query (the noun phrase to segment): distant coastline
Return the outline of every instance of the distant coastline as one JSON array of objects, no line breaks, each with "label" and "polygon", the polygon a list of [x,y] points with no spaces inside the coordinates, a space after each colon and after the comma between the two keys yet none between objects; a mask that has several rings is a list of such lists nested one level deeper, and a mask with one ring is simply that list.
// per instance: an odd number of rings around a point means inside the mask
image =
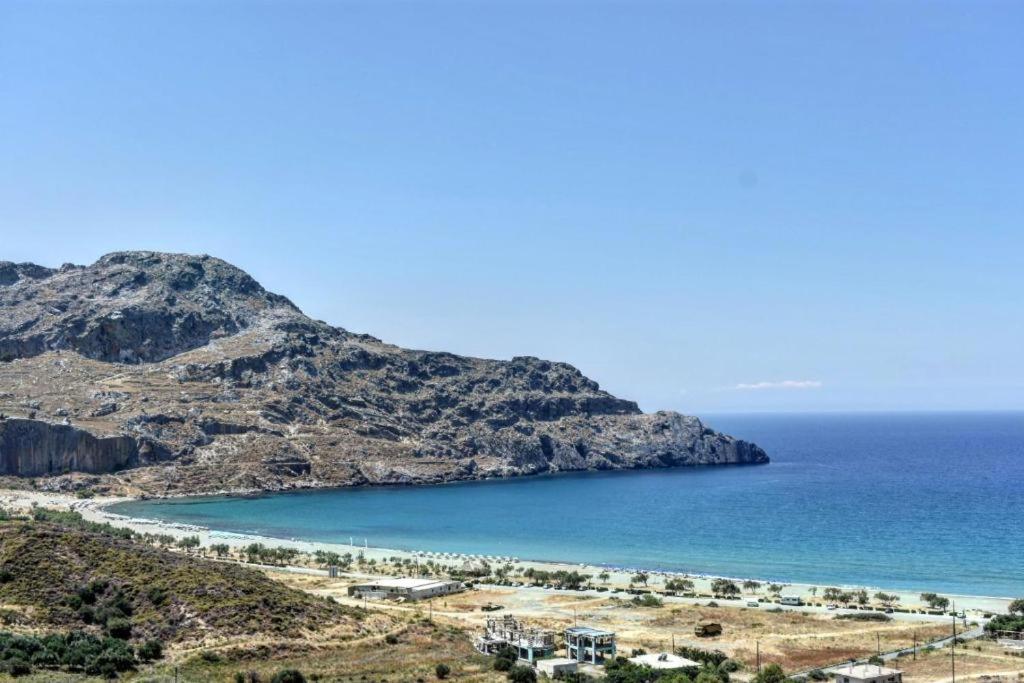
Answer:
[{"label": "distant coastline", "polygon": [[[256,542],[269,547],[287,547],[310,553],[320,550],[363,555],[368,561],[395,558],[424,561],[429,558],[442,558],[455,566],[466,560],[487,559],[483,556],[460,553],[447,553],[425,549],[402,549],[318,541],[212,529],[204,526],[128,516],[111,511],[117,505],[134,501],[128,498],[98,498],[83,500],[62,494],[8,490],[0,490],[0,504],[17,507],[36,505],[77,511],[88,520],[142,533],[163,534],[179,539],[188,536],[198,536],[203,546],[220,543],[239,549]],[[753,579],[762,584],[758,594],[745,593],[735,600],[713,598],[724,606],[742,607],[748,599],[768,597],[765,590],[770,578],[669,571],[640,566],[628,567],[593,563],[579,563],[560,560],[491,556],[490,561],[509,560],[518,568],[548,571],[576,571],[590,575],[595,586],[603,584],[597,577],[603,572],[608,572],[607,584],[625,586],[637,572],[648,573],[650,590],[662,590],[667,579],[687,577],[694,581],[698,597],[691,600],[697,602],[711,600],[711,582],[721,577],[740,583]],[[934,620],[942,616],[924,613],[924,607],[918,604],[920,591],[850,584],[830,583],[830,585],[846,590],[863,588],[871,592],[883,590],[900,596],[900,611],[892,613],[894,618],[922,620]],[[985,614],[1004,612],[1012,597],[944,593],[954,601],[957,609],[966,611],[971,619],[981,619]],[[800,596],[807,604],[791,609],[824,610],[825,599],[810,592],[812,588],[822,589],[822,584],[785,582],[783,593],[790,596]],[[838,610],[853,612],[858,608],[842,609]]]}]

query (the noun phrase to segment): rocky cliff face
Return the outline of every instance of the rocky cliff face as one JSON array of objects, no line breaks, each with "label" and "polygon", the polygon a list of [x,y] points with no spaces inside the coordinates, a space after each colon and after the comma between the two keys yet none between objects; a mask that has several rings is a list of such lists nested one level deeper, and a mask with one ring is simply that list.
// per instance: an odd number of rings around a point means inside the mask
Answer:
[{"label": "rocky cliff face", "polygon": [[[570,470],[759,463],[769,460],[759,447],[709,430],[696,419],[673,413],[642,414],[635,403],[613,397],[570,365],[525,357],[498,361],[403,349],[307,318],[286,298],[267,292],[247,274],[215,258],[145,252],[111,253],[89,267],[65,266],[55,270],[29,264],[0,263],[0,411],[17,418],[0,422],[0,473],[32,476],[75,471],[106,474],[100,484],[130,492],[164,493],[325,486],[373,483],[416,483]],[[57,476],[46,485],[65,486],[75,477]]]},{"label": "rocky cliff face", "polygon": [[125,435],[95,436],[84,430],[70,426],[35,420],[8,418],[0,421],[0,474],[10,474],[23,476],[35,476],[74,471],[92,473],[105,473],[139,464],[140,444],[134,439]]}]

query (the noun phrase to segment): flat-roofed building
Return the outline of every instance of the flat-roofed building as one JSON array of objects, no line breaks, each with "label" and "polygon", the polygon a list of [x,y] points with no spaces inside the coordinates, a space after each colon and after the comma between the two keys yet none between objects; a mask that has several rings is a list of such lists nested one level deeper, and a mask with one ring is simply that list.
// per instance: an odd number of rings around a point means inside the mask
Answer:
[{"label": "flat-roofed building", "polygon": [[553,679],[560,675],[571,674],[576,673],[578,669],[578,664],[576,661],[564,658],[551,658],[539,660],[535,663],[538,671],[547,675],[548,677]]},{"label": "flat-roofed building", "polygon": [[902,671],[872,664],[851,665],[835,670],[834,677],[835,683],[902,683]]},{"label": "flat-roofed building", "polygon": [[614,658],[616,653],[616,636],[614,632],[583,626],[577,626],[566,629],[564,635],[567,654],[567,658],[579,662],[588,662],[592,664],[599,664],[610,658]]},{"label": "flat-roofed building", "polygon": [[432,579],[404,578],[391,578],[389,579],[378,579],[371,581],[352,585],[347,588],[349,596],[360,598],[397,600],[402,599],[414,601],[459,592],[464,589],[462,583],[458,581],[452,581]]}]

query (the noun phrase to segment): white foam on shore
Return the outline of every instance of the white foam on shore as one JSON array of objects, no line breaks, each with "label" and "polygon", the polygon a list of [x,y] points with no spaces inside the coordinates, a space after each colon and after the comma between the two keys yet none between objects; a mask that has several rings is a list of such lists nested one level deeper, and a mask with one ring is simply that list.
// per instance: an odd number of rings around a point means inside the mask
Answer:
[{"label": "white foam on shore", "polygon": [[[450,561],[487,560],[492,563],[510,559],[519,567],[550,571],[582,571],[595,577],[602,571],[610,572],[609,585],[627,585],[634,574],[644,572],[654,579],[651,583],[654,587],[658,578],[689,578],[696,583],[698,593],[709,593],[712,580],[723,578],[740,583],[750,578],[670,571],[546,560],[522,560],[518,558],[491,558],[483,555],[424,550],[405,550],[365,545],[290,539],[212,529],[204,526],[128,516],[106,510],[109,506],[134,500],[130,498],[106,498],[80,499],[64,494],[14,490],[0,490],[0,506],[26,508],[36,505],[77,511],[87,520],[154,535],[164,534],[180,538],[187,536],[198,536],[202,545],[223,543],[237,549],[255,543],[270,547],[292,548],[309,553],[319,550],[356,554],[361,552],[366,559],[381,560],[396,557],[417,560],[424,557]],[[824,602],[820,596],[812,596],[809,589],[832,585],[846,590],[863,588],[871,592],[882,590],[900,596],[900,606],[918,606],[920,591],[892,590],[876,587],[829,584],[804,584],[755,578],[763,587],[771,582],[785,585],[787,595],[798,595],[807,600]],[[1012,598],[942,593],[957,603],[957,610],[983,612],[1004,612]],[[745,595],[740,599],[741,603],[756,595]]]}]

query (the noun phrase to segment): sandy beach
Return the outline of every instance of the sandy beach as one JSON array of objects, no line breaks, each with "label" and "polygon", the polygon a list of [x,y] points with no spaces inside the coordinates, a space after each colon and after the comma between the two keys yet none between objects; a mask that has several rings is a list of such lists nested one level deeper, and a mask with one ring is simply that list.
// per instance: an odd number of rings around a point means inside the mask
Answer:
[{"label": "sandy beach", "polygon": [[[436,563],[458,567],[468,559],[485,559],[493,564],[499,560],[510,560],[516,568],[550,571],[575,571],[592,576],[594,585],[606,584],[595,577],[604,572],[609,574],[606,586],[613,587],[628,587],[633,574],[643,568],[617,568],[565,562],[545,562],[526,559],[487,557],[434,552],[428,549],[416,550],[400,550],[359,544],[359,538],[353,545],[280,538],[220,531],[199,526],[124,516],[107,511],[106,507],[129,499],[109,497],[82,499],[66,494],[17,490],[0,490],[0,506],[10,511],[28,511],[34,506],[77,511],[87,520],[133,530],[138,533],[161,534],[175,537],[198,536],[202,546],[225,544],[233,548],[242,548],[253,543],[261,543],[268,547],[288,547],[310,554],[318,550],[341,553],[361,553],[366,559],[379,561],[395,557],[421,561],[432,560]],[[764,584],[768,581],[754,577],[723,577],[655,571],[646,571],[649,575],[648,588],[658,590],[671,578],[686,577],[693,581],[698,595],[711,593],[711,582],[717,578],[728,578],[740,583],[747,578],[754,578],[763,584],[758,595],[746,592],[737,600],[718,600],[723,605],[744,605],[747,600],[765,596]],[[1010,599],[998,597],[943,594],[955,602],[957,610],[966,612],[969,618],[980,617],[983,613],[1004,613]],[[899,608],[923,609],[918,592],[893,590],[877,586],[851,586],[832,584],[844,590],[866,588],[870,594],[882,591],[900,596]],[[800,597],[805,601],[824,602],[819,594],[825,585],[786,584],[783,595]],[[937,618],[929,615],[895,612],[894,618],[928,619]],[[810,610],[817,609],[805,605],[793,609]],[[302,567],[294,567],[298,571],[317,571]],[[811,590],[818,589],[817,597]]]}]

